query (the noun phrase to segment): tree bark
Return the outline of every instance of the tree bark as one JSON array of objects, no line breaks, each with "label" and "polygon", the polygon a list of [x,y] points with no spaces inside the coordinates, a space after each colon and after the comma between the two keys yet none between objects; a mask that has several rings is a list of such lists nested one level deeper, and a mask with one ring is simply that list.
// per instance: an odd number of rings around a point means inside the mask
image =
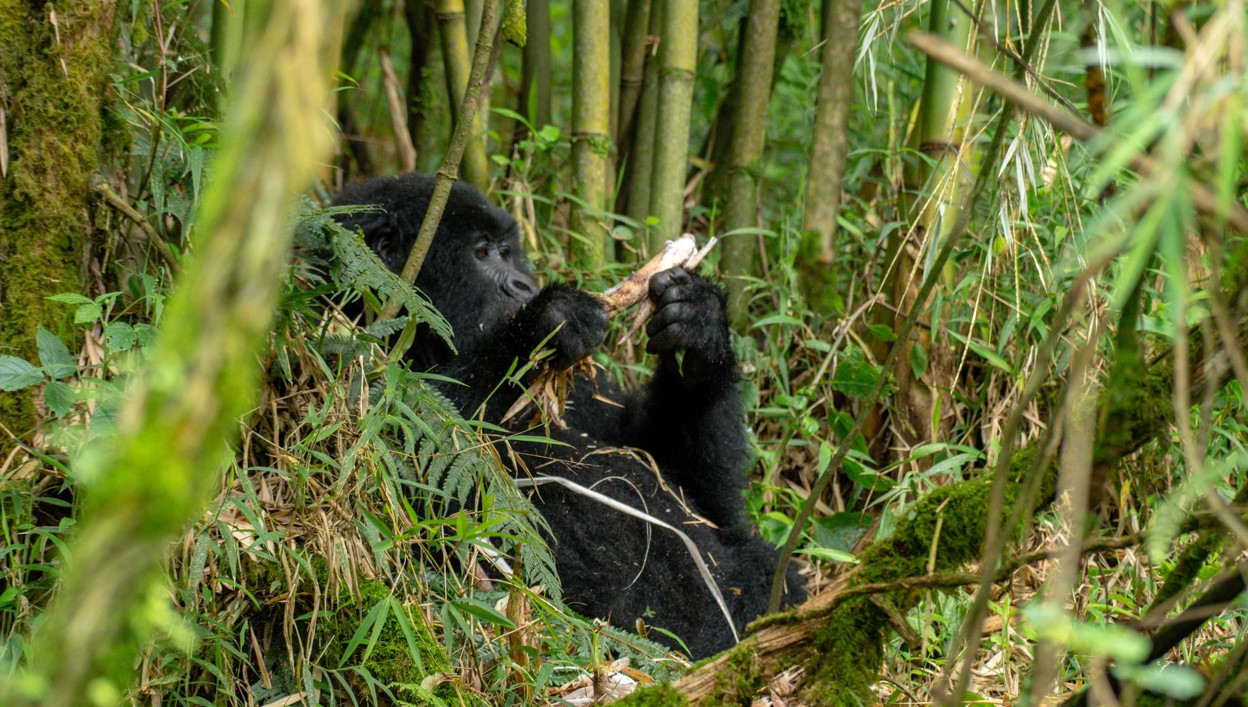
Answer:
[{"label": "tree bark", "polygon": [[[92,0],[56,5],[55,22],[50,16],[52,5],[14,0],[0,0],[0,110],[4,115],[9,158],[6,173],[0,179],[0,351],[37,363],[36,330],[41,325],[67,339],[72,338],[71,320],[65,307],[46,299],[52,294],[81,291],[81,273],[93,226],[88,178],[96,171],[103,138],[101,127],[113,50],[115,2]],[[0,394],[0,459],[5,458],[15,442],[10,436],[25,437],[39,422],[30,391]]]}]

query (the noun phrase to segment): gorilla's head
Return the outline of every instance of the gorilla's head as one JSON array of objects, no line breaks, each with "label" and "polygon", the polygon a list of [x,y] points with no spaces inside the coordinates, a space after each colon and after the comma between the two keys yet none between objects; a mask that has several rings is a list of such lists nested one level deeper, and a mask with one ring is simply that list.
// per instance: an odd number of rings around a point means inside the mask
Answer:
[{"label": "gorilla's head", "polygon": [[[475,187],[459,181],[453,187],[431,247],[415,285],[428,296],[452,326],[456,349],[463,351],[513,317],[520,308],[537,294],[538,286],[528,265],[515,220],[506,212],[490,203]],[[371,204],[382,206],[384,212],[351,214],[340,219],[346,229],[362,229],[368,244],[392,271],[400,272],[413,245],[434,189],[435,179],[432,175],[408,174],[372,180],[347,187],[335,200],[334,205]],[[435,365],[450,352],[429,352],[427,364]]]}]

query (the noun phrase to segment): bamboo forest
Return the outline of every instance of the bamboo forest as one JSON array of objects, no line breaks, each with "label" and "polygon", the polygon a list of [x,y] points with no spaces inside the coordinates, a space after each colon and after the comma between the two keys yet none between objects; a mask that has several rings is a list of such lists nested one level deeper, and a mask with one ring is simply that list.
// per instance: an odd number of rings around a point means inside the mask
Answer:
[{"label": "bamboo forest", "polygon": [[1248,6],[1238,0],[0,0],[0,704],[21,707],[567,706],[1248,705]]}]

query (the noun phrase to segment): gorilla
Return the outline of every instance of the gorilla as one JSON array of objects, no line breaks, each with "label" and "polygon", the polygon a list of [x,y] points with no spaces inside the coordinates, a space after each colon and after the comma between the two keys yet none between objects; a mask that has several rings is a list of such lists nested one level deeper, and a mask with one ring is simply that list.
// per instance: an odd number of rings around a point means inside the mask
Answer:
[{"label": "gorilla", "polygon": [[[531,496],[553,532],[551,545],[568,607],[632,631],[642,624],[660,629],[649,636],[676,649],[679,645],[665,634],[679,636],[695,660],[730,648],[746,623],[764,613],[778,552],[753,533],[742,499],[748,455],[737,369],[721,290],[696,274],[675,267],[652,278],[649,293],[657,308],[647,327],[647,351],[658,356],[655,376],[643,390],[624,391],[600,377],[576,377],[564,419],[567,428],[550,427],[549,436],[561,444],[511,441],[502,456],[517,477],[560,477],[676,526],[696,544],[731,615],[732,627],[684,542],[676,533],[646,522],[555,483],[536,486]],[[455,183],[439,227],[416,283],[453,327],[455,353],[432,331],[419,332],[408,356],[411,365],[461,382],[440,387],[463,414],[497,424],[524,389],[507,375],[540,345],[554,350],[549,365],[562,370],[596,350],[607,330],[607,316],[596,297],[561,282],[539,287],[526,260],[516,222],[471,185]],[[359,231],[389,269],[399,273],[413,244],[434,188],[434,176],[410,174],[374,179],[347,187],[335,200],[334,205],[378,205],[383,209],[339,217],[345,228]],[[790,571],[785,601],[789,605],[805,598],[796,572]]]}]

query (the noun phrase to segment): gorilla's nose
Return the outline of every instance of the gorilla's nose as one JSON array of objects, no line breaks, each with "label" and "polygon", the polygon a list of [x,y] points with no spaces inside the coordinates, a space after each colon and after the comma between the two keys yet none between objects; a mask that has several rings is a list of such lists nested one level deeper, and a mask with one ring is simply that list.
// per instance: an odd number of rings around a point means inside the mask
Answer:
[{"label": "gorilla's nose", "polygon": [[530,277],[526,275],[517,273],[511,276],[507,281],[507,289],[512,296],[527,301],[535,296],[538,288],[536,282]]}]

